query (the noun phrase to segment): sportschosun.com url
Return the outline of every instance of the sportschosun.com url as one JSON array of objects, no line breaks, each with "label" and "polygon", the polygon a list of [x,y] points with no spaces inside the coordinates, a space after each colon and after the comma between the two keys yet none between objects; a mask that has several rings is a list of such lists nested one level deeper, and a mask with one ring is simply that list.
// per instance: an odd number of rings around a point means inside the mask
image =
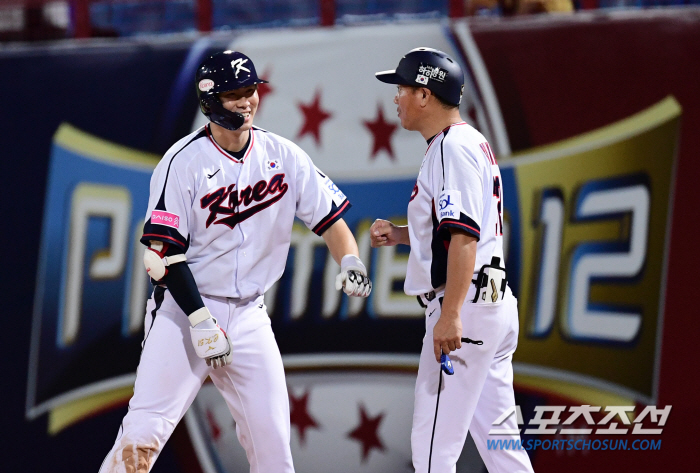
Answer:
[{"label": "sportschosun.com url", "polygon": [[630,442],[626,439],[604,440],[559,439],[551,440],[536,440],[530,439],[526,441],[509,439],[505,440],[501,439],[497,440],[487,439],[487,446],[489,450],[595,450],[605,451],[608,450],[638,450],[642,451],[651,450],[661,450],[661,439],[655,440],[641,439],[637,439]]}]

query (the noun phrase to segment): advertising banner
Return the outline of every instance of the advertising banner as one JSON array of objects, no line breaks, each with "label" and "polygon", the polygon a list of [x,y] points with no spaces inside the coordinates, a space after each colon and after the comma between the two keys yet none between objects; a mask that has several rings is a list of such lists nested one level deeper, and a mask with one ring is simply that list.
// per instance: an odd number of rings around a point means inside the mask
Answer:
[{"label": "advertising banner", "polygon": [[[377,217],[402,225],[426,145],[421,135],[402,129],[393,102],[396,89],[375,79],[374,72],[395,68],[401,56],[416,46],[441,49],[456,59],[467,73],[460,115],[488,138],[502,173],[505,255],[509,284],[518,299],[520,334],[514,360],[516,407],[494,419],[491,449],[526,448],[536,471],[621,471],[675,464],[685,431],[678,405],[692,413],[692,402],[674,365],[697,359],[698,348],[688,349],[692,312],[676,310],[692,291],[681,284],[697,276],[682,265],[687,249],[684,222],[696,205],[688,184],[697,167],[690,149],[700,116],[692,74],[678,71],[666,81],[651,80],[631,98],[601,81],[601,96],[586,100],[610,104],[606,110],[564,113],[555,96],[584,101],[563,82],[539,88],[532,79],[575,71],[587,95],[611,63],[575,69],[564,44],[544,50],[530,48],[531,64],[506,55],[505,38],[546,38],[557,29],[532,19],[527,28],[516,22],[426,22],[317,29],[258,30],[176,44],[161,64],[150,46],[121,51],[140,67],[125,67],[123,82],[139,86],[114,92],[123,108],[113,104],[106,111],[94,96],[73,93],[70,105],[38,118],[37,135],[15,133],[31,153],[30,170],[41,169],[45,192],[26,193],[19,179],[5,186],[25,199],[25,208],[41,209],[29,223],[20,209],[8,207],[14,227],[28,226],[26,245],[35,249],[8,255],[17,292],[12,310],[26,313],[13,330],[30,342],[6,363],[27,385],[11,402],[25,402],[22,418],[12,422],[20,444],[30,439],[52,454],[78,442],[91,445],[80,464],[95,472],[115,438],[133,388],[144,335],[145,305],[153,290],[142,265],[142,237],[151,173],[171,143],[207,123],[196,102],[192,79],[198,63],[213,51],[229,48],[247,53],[267,83],[259,86],[260,105],[254,124],[297,143],[346,195],[353,206],[345,216],[375,286],[369,299],[349,298],[334,288],[339,269],[321,238],[295,221],[285,273],[264,297],[285,368],[291,411],[291,446],[297,472],[412,472],[410,440],[415,376],[426,322],[423,308],[403,290],[409,247],[370,248],[369,227]],[[228,408],[212,382],[205,383],[152,471],[240,473],[250,469]],[[598,32],[609,40],[622,30],[633,31],[622,42],[647,35],[674,40],[684,58],[698,47],[697,28],[668,30],[678,17],[650,17],[643,21],[611,18]],[[70,63],[83,73],[82,82],[107,90],[115,87],[113,79],[82,63],[98,60],[87,50]],[[499,444],[498,426],[509,415],[517,416],[522,444]],[[479,452],[468,440],[456,471],[484,471]],[[638,81],[635,63],[620,60],[613,73]],[[40,52],[56,62],[56,78],[68,73],[54,50]],[[30,458],[32,469],[52,472],[50,459]],[[587,43],[577,43],[586,55],[608,57]],[[660,53],[651,47],[643,64]],[[21,63],[16,54],[1,61]]]}]

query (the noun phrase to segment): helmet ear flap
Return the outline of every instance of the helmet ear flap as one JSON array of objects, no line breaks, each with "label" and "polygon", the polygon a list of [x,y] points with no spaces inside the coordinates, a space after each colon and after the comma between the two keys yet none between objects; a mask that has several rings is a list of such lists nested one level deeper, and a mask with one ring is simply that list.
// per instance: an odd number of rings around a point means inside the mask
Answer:
[{"label": "helmet ear flap", "polygon": [[200,106],[202,113],[210,119],[214,123],[226,129],[233,131],[237,130],[245,123],[245,118],[241,113],[228,110],[223,106],[217,96],[213,94],[207,94],[200,97]]},{"label": "helmet ear flap", "polygon": [[210,103],[212,99],[216,100],[216,98],[209,95],[201,95],[199,101],[200,109],[203,114],[209,118],[211,114],[211,110]]}]

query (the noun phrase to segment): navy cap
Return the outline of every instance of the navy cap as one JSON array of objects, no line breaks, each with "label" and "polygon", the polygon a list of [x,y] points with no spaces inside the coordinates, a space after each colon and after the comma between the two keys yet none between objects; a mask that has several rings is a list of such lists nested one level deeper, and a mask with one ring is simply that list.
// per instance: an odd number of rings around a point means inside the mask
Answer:
[{"label": "navy cap", "polygon": [[445,53],[436,49],[421,47],[412,50],[403,57],[395,70],[388,70],[375,73],[376,78],[385,83],[429,88],[436,96],[453,105],[460,105],[464,83],[464,74],[458,63]]}]

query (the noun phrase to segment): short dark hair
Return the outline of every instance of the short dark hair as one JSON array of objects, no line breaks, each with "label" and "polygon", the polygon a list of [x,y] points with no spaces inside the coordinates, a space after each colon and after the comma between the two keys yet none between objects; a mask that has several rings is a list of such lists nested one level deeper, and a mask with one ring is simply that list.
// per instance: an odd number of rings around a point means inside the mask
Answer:
[{"label": "short dark hair", "polygon": [[[449,110],[458,109],[460,105],[455,105],[448,102],[436,94],[431,90],[431,93],[438,101],[444,109]],[[407,87],[411,88],[413,92],[423,88],[430,90],[426,87],[411,85],[400,85],[403,87]]]},{"label": "short dark hair", "polygon": [[[440,104],[444,109],[449,110],[457,109],[460,107],[458,106],[448,102],[444,99],[436,94],[431,89],[431,94],[437,99]],[[422,88],[426,88],[427,90],[427,87],[415,86],[411,85],[407,87],[410,87],[414,89],[414,91]]]},{"label": "short dark hair", "polygon": [[455,105],[451,103],[448,102],[439,96],[433,93],[435,97],[439,102],[444,109],[449,110],[458,109],[460,105]]}]

